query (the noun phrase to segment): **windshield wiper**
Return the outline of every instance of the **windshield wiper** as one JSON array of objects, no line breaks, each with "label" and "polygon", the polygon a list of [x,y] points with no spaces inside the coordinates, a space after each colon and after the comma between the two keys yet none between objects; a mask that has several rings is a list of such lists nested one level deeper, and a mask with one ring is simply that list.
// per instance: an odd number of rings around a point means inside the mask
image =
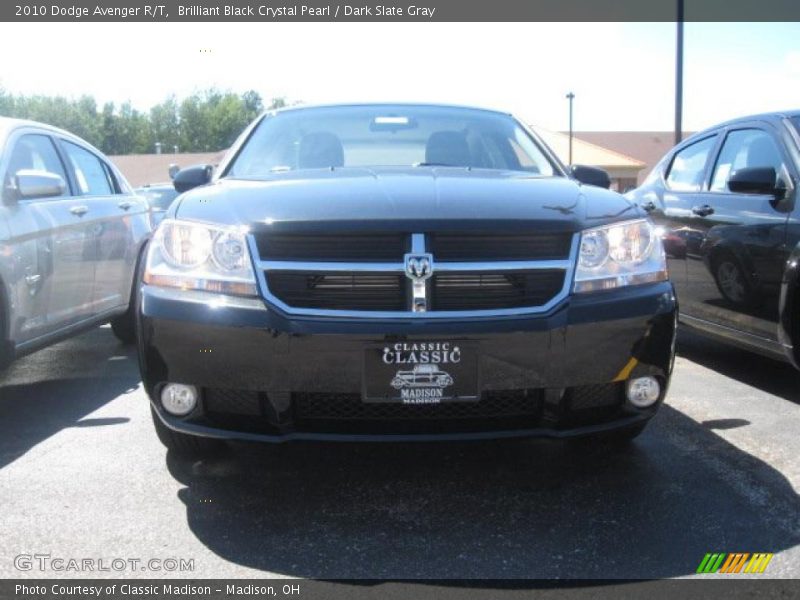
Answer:
[{"label": "windshield wiper", "polygon": [[411,164],[414,167],[435,167],[439,166],[444,167],[455,167],[456,165],[449,164],[445,163],[431,162],[419,162]]}]

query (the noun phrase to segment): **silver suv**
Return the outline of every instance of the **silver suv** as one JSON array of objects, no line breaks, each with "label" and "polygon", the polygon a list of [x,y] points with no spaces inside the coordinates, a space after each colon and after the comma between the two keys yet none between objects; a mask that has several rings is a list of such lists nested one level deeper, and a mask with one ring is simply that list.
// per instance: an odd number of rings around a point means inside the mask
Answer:
[{"label": "silver suv", "polygon": [[64,131],[40,123],[0,118],[0,180],[2,184],[2,202],[0,206],[0,367],[14,359],[86,328],[110,321],[116,336],[127,343],[135,340],[131,302],[134,276],[140,252],[151,231],[146,202],[134,194],[126,180],[102,153],[81,139]]}]

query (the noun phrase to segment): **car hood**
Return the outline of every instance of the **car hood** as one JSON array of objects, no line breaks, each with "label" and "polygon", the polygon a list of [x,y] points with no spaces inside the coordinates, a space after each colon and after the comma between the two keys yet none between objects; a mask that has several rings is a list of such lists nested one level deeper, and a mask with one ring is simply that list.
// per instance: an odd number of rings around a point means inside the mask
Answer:
[{"label": "car hood", "polygon": [[377,169],[345,168],[310,170],[276,174],[268,179],[250,180],[223,178],[210,185],[195,189],[183,195],[169,210],[176,218],[232,225],[247,225],[253,230],[354,230],[423,232],[452,229],[495,230],[499,228],[574,231],[613,221],[641,216],[640,210],[617,193],[591,186],[585,186],[565,177],[538,177],[518,172],[456,168],[437,168],[418,167]]}]

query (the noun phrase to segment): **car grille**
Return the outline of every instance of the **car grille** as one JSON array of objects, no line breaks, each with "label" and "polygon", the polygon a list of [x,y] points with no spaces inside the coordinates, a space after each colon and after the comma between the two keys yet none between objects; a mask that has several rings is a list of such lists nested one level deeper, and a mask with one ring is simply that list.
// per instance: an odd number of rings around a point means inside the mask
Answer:
[{"label": "car grille", "polygon": [[570,388],[566,394],[566,408],[565,423],[573,426],[577,426],[599,422],[611,417],[618,412],[623,402],[624,383],[612,383],[581,386]]},{"label": "car grille", "polygon": [[568,233],[537,233],[525,235],[499,235],[447,233],[436,233],[429,236],[429,246],[437,261],[473,261],[540,260],[568,259],[572,235]]},{"label": "car grille", "polygon": [[485,391],[479,400],[444,402],[437,404],[404,404],[397,402],[364,402],[359,394],[335,394],[311,393],[293,394],[293,400],[296,419],[345,420],[400,420],[461,419],[537,415],[541,409],[541,393],[537,390]]},{"label": "car grille", "polygon": [[241,390],[209,388],[204,389],[204,414],[196,419],[199,424],[246,432],[274,434],[287,431],[333,433],[442,433],[450,431],[496,431],[543,427],[554,428],[602,423],[617,416],[622,406],[623,383],[568,387],[556,413],[544,403],[544,389],[495,390],[482,392],[479,400],[442,402],[438,404],[404,404],[397,402],[364,402],[358,393],[343,394],[296,392],[291,394],[291,417],[280,425],[274,421],[275,410],[269,410],[269,393]]},{"label": "car grille", "polygon": [[[444,232],[428,234],[392,234],[380,235],[259,233],[253,236],[251,246],[256,254],[264,297],[289,313],[337,315],[347,313],[377,313],[389,317],[453,315],[490,311],[536,312],[546,310],[566,295],[577,245],[573,234],[540,232],[497,234]],[[405,255],[431,256],[433,273],[421,286],[406,274]]]},{"label": "car grille", "polygon": [[260,258],[267,260],[342,262],[399,261],[408,250],[408,236],[403,234],[361,235],[309,234],[262,234],[254,236]]},{"label": "car grille", "polygon": [[557,294],[563,285],[564,272],[560,270],[536,270],[505,273],[497,273],[465,272],[434,275],[432,279],[432,310],[452,311],[512,308],[541,305]]},{"label": "car grille", "polygon": [[569,410],[575,412],[594,408],[610,406],[616,406],[622,402],[622,393],[623,391],[621,383],[609,383],[603,384],[581,386],[571,388],[568,394]]},{"label": "car grille", "polygon": [[206,388],[204,398],[205,410],[210,413],[223,413],[245,415],[261,415],[260,396],[257,392],[243,390],[239,390],[216,388]]},{"label": "car grille", "polygon": [[272,273],[269,279],[270,289],[275,296],[290,306],[305,308],[322,308],[336,310],[386,311],[402,311],[405,307],[405,289],[402,275],[373,273]]},{"label": "car grille", "polygon": [[367,403],[362,401],[359,394],[293,394],[294,422],[296,430],[321,433],[426,434],[439,434],[451,432],[472,432],[523,429],[536,427],[540,420],[543,403],[541,390],[509,390],[484,392],[478,401],[458,402],[446,402],[430,405],[407,405],[400,403]]}]

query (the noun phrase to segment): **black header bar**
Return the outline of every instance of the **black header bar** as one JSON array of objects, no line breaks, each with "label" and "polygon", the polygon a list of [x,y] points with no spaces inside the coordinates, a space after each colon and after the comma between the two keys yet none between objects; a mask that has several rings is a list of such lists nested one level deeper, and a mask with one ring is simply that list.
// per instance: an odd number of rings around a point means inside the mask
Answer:
[{"label": "black header bar", "polygon": [[31,600],[116,600],[158,600],[162,598],[205,600],[404,600],[489,600],[629,600],[643,598],[650,600],[706,600],[710,598],[781,600],[796,597],[800,588],[800,580],[743,579],[737,576],[724,579],[628,581],[620,580],[577,580],[573,581],[521,580],[420,580],[402,581],[360,580],[320,581],[296,579],[201,579],[197,580],[109,579],[21,579],[0,581],[0,599]]},{"label": "black header bar", "polygon": [[[0,5],[0,20],[22,22],[77,22],[84,21],[107,22],[300,22],[309,21],[418,22],[559,22],[595,21],[616,22],[667,22],[676,20],[678,0],[387,0],[338,2],[334,0],[306,0],[300,3],[289,0],[185,0],[153,0],[152,4],[127,0],[5,0]],[[685,21],[741,22],[754,21],[800,21],[800,1],[792,0],[685,0]]]}]

